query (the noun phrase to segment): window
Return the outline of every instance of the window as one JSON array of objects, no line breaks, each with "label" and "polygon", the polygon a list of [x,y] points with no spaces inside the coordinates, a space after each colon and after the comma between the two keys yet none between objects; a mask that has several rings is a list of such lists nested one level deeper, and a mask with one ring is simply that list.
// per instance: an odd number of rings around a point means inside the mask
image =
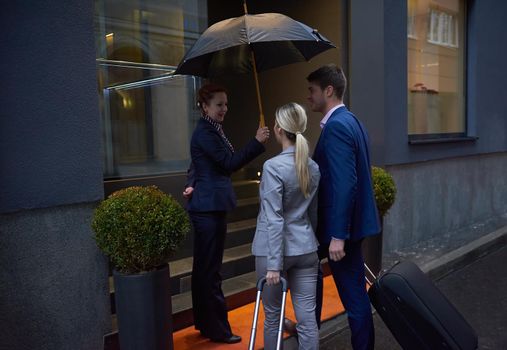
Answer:
[{"label": "window", "polygon": [[463,0],[408,0],[407,38],[408,42],[408,133],[411,139],[465,136],[466,130],[466,123],[464,103],[464,52],[465,4]]},{"label": "window", "polygon": [[427,40],[429,43],[456,48],[458,47],[458,41],[457,18],[455,15],[439,10],[431,8],[429,18],[430,16],[429,27],[427,34]]},{"label": "window", "polygon": [[95,24],[97,56],[98,89],[103,128],[104,179],[145,176],[185,171],[188,166],[190,137],[196,121],[201,116],[195,104],[195,93],[200,83],[198,78],[171,75],[187,50],[207,26],[207,2],[200,0],[185,1],[171,0],[122,1],[118,0],[95,0]]}]

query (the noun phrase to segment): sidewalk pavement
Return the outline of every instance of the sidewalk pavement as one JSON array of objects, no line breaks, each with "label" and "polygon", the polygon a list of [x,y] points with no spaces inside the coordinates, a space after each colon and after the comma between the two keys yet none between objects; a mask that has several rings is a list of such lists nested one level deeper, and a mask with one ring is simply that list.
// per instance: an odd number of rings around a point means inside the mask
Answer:
[{"label": "sidewalk pavement", "polygon": [[[391,252],[383,256],[383,264],[384,268],[391,266],[397,261],[410,260],[416,263],[437,285],[463,314],[465,309],[471,309],[465,317],[479,334],[479,349],[507,349],[507,337],[504,333],[507,329],[507,295],[504,291],[507,287],[507,214],[503,217],[438,237],[402,250]],[[350,332],[345,314],[343,314],[323,323],[320,332],[320,350],[326,350],[350,349]],[[457,280],[456,276],[476,261],[491,254],[493,258],[495,254],[505,258],[495,272],[496,279],[500,284],[483,285],[481,281],[472,278]],[[378,315],[374,311],[374,318],[376,333],[376,350],[394,350],[401,349]],[[498,317],[502,318],[503,332],[499,332],[496,340],[492,334],[484,335],[479,332],[487,325],[499,330],[499,320],[491,320],[475,319],[479,317],[484,318],[487,314],[478,312],[484,305],[495,306],[497,303],[502,311]],[[473,276],[488,275],[491,263],[483,263],[469,273]],[[297,349],[296,339],[292,337],[285,341],[284,347],[286,350]],[[492,289],[496,292],[497,298],[492,297],[492,293],[487,293],[481,298],[482,292]],[[503,347],[489,347],[489,344],[495,344],[500,342]],[[456,301],[461,294],[460,306]]]}]

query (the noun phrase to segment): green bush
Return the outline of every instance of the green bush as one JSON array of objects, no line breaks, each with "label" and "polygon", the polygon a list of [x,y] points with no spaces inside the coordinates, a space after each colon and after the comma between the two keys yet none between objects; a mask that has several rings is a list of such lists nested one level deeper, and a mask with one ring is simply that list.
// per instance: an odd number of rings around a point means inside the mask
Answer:
[{"label": "green bush", "polygon": [[391,175],[382,168],[373,166],[372,169],[372,176],[375,198],[380,217],[382,217],[386,214],[393,204],[395,200],[396,194],[396,187],[393,179]]},{"label": "green bush", "polygon": [[189,219],[185,211],[177,201],[154,186],[144,187],[135,186],[116,191],[103,201],[95,211],[92,227],[95,232],[95,239],[98,246],[109,258],[117,270],[124,273],[135,273],[152,270],[168,262],[169,257],[179,246],[190,229]]}]

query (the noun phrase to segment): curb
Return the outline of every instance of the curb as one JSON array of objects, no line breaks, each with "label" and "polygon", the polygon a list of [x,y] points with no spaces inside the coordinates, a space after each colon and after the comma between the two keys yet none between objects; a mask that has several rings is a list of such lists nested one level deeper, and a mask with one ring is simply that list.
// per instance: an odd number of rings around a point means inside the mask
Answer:
[{"label": "curb", "polygon": [[448,274],[464,267],[481,257],[489,254],[507,244],[507,225],[489,234],[487,234],[473,241],[430,262],[420,268],[433,280],[437,280],[442,278]]}]

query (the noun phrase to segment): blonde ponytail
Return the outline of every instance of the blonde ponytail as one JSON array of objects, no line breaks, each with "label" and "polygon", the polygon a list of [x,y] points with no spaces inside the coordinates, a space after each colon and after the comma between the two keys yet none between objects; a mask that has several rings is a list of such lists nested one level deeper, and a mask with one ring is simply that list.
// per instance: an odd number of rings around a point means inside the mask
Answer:
[{"label": "blonde ponytail", "polygon": [[295,138],[295,162],[296,172],[301,191],[306,198],[310,195],[310,185],[308,161],[309,161],[309,147],[308,142],[302,134],[306,129],[307,121],[306,113],[303,107],[296,103],[292,102],[278,108],[276,112],[276,121],[280,128],[284,130],[289,139]]},{"label": "blonde ponytail", "polygon": [[306,199],[310,194],[310,190],[309,171],[308,167],[309,149],[308,143],[305,137],[301,133],[297,133],[295,146],[296,150],[295,155],[295,159],[296,171],[300,186],[301,189]]}]

